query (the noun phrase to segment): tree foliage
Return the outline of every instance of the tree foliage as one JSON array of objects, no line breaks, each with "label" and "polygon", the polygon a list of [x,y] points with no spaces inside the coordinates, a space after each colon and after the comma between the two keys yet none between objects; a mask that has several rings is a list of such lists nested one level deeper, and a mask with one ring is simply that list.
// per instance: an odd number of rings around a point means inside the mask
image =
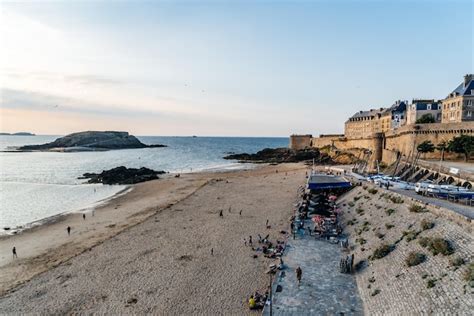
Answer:
[{"label": "tree foliage", "polygon": [[470,155],[474,152],[474,136],[465,135],[461,135],[456,137],[455,137],[449,142],[447,147],[449,151],[461,154],[464,154],[466,162],[470,159]]},{"label": "tree foliage", "polygon": [[435,148],[435,147],[431,141],[428,140],[421,143],[417,146],[417,151],[421,153],[423,153],[434,152]]},{"label": "tree foliage", "polygon": [[421,117],[416,120],[416,124],[422,124],[435,123],[435,119],[433,115],[428,113],[427,114],[423,114]]}]

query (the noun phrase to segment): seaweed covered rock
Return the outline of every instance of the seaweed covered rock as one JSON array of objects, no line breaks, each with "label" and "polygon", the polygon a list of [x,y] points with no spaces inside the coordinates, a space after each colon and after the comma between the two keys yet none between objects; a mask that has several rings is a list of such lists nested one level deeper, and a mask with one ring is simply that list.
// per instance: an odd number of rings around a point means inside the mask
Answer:
[{"label": "seaweed covered rock", "polygon": [[316,148],[312,148],[300,150],[294,150],[286,148],[277,148],[273,149],[269,148],[266,148],[254,154],[243,153],[241,154],[232,154],[224,157],[224,159],[233,160],[238,160],[242,162],[271,163],[285,163],[305,161],[315,159],[315,162],[320,163],[327,163],[331,162],[331,158],[326,154],[321,152]]},{"label": "seaweed covered rock", "polygon": [[152,180],[159,179],[158,175],[166,173],[163,171],[157,171],[147,168],[143,167],[139,169],[133,168],[128,168],[121,166],[109,170],[105,170],[100,173],[85,173],[81,179],[89,179],[88,183],[118,184],[124,185],[125,184],[133,184]]}]

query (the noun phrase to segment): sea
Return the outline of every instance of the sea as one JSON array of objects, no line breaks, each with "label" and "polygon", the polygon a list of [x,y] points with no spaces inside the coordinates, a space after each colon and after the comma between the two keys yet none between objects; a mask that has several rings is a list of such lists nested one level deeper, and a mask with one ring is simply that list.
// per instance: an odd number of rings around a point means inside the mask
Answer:
[{"label": "sea", "polygon": [[242,164],[235,161],[222,159],[229,153],[254,153],[265,148],[288,147],[289,138],[214,137],[170,137],[146,136],[138,137],[144,144],[163,144],[169,147],[87,152],[6,152],[9,148],[32,144],[42,144],[52,141],[61,136],[6,136],[0,135],[0,234],[8,234],[40,224],[63,213],[89,211],[119,194],[125,193],[131,187],[118,185],[87,184],[80,176],[87,172],[99,172],[119,166],[138,168],[143,167],[175,173],[236,170],[255,167],[251,164]]}]

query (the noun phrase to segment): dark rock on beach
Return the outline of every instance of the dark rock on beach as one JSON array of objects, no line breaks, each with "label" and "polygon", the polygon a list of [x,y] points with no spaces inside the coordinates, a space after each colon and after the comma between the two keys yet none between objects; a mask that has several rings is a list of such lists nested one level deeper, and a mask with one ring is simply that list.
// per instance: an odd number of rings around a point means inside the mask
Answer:
[{"label": "dark rock on beach", "polygon": [[331,158],[326,154],[320,152],[317,148],[313,148],[300,150],[294,150],[286,148],[277,148],[273,149],[269,148],[266,148],[254,154],[248,154],[246,153],[229,155],[224,157],[224,159],[234,160],[238,160],[241,162],[273,163],[285,163],[305,161],[315,159],[315,162],[319,163],[323,163],[330,162]]},{"label": "dark rock on beach", "polygon": [[109,170],[105,170],[100,173],[86,173],[79,179],[89,179],[88,182],[89,183],[117,184],[123,185],[128,184],[133,184],[152,180],[159,179],[158,175],[166,173],[163,171],[157,171],[147,168],[143,167],[139,169],[135,168],[128,168],[121,166]]},{"label": "dark rock on beach", "polygon": [[87,151],[104,150],[127,149],[159,147],[167,147],[164,145],[146,145],[139,141],[135,136],[131,135],[127,132],[107,131],[87,131],[85,132],[80,132],[61,137],[52,142],[39,145],[25,145],[17,149],[21,151],[44,151],[48,150],[67,151]]}]

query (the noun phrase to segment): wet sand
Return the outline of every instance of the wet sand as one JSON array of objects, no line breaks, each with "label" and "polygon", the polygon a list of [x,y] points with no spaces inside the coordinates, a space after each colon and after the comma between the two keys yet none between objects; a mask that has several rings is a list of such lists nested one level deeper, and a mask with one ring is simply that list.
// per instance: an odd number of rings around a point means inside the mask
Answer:
[{"label": "wet sand", "polygon": [[[297,188],[304,184],[306,168],[301,163],[281,166],[266,166],[255,170],[224,173],[192,174],[136,185],[131,192],[96,210],[94,217],[89,215],[84,222],[80,214],[73,214],[57,222],[0,241],[1,264],[0,268],[2,296],[0,300],[0,313],[66,313],[70,312],[188,314],[240,314],[248,312],[245,299],[256,290],[266,290],[270,277],[264,273],[272,260],[260,256],[254,260],[252,250],[244,245],[243,237],[270,234],[270,240],[286,238],[279,230],[288,230],[288,219],[292,212]],[[19,260],[11,260],[11,248],[14,243],[18,249]],[[68,238],[65,228],[70,224],[74,233]],[[266,218],[270,220],[271,229],[265,229]],[[221,208],[224,216],[219,218]]]}]

